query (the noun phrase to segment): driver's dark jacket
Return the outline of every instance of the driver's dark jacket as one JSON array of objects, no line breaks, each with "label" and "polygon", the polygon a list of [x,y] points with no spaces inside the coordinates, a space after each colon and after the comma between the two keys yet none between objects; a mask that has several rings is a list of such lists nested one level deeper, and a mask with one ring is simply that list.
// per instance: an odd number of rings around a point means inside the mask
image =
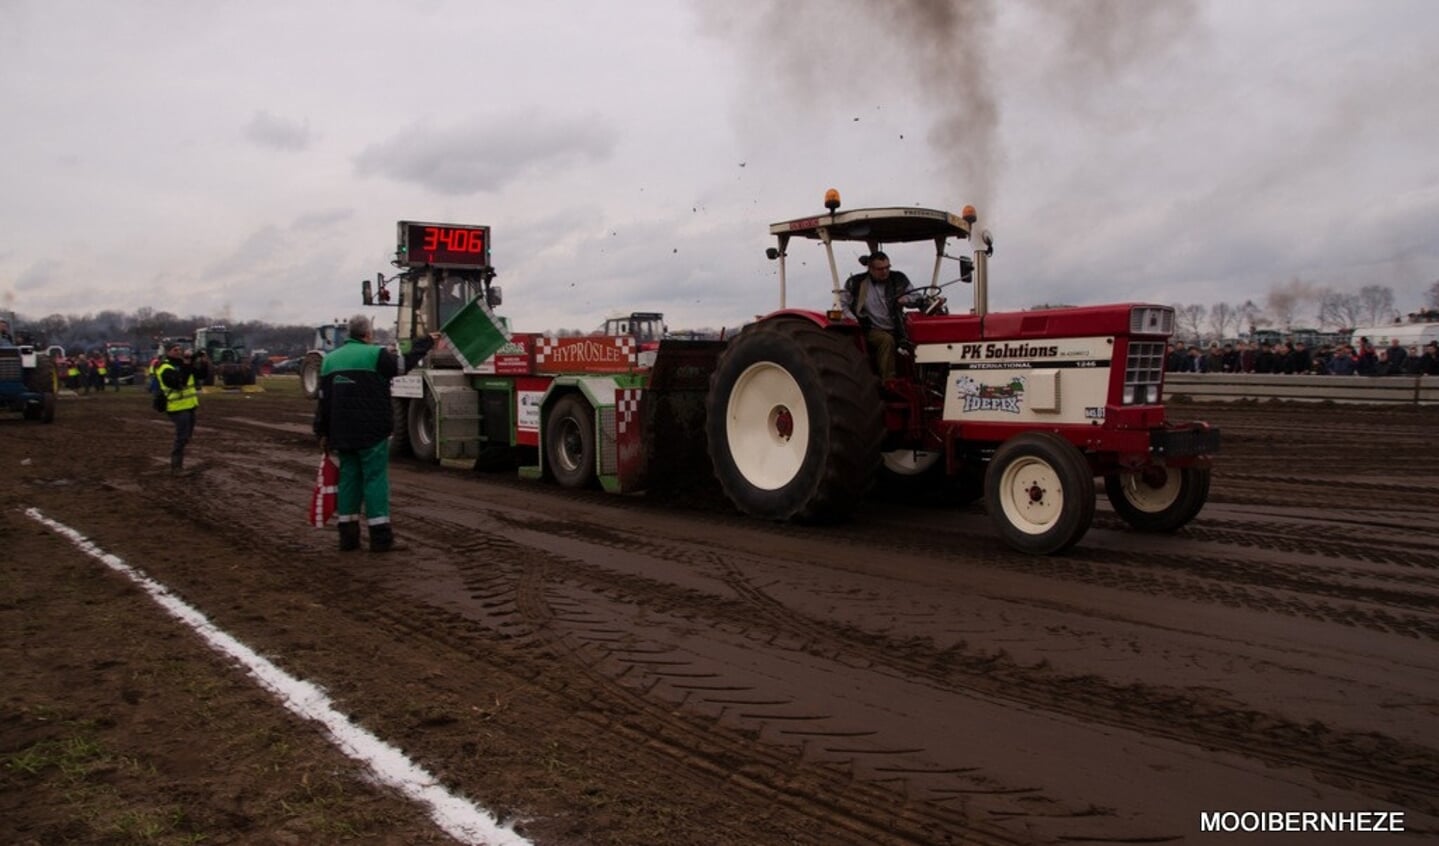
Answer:
[{"label": "driver's dark jacket", "polygon": [[[908,293],[912,293],[914,289],[909,279],[903,272],[891,270],[887,279],[883,284],[871,279],[871,284],[882,284],[884,297],[889,309],[891,324],[895,327],[894,332],[902,336],[904,332],[903,309],[900,300]],[[844,284],[844,290],[849,294],[850,311],[856,315],[860,316],[860,309],[863,304],[860,300],[860,284],[870,275],[866,272],[855,274],[848,278]]]},{"label": "driver's dark jacket", "polygon": [[[352,451],[373,447],[388,438],[394,428],[389,382],[401,371],[396,357],[385,348],[352,338],[324,358],[313,426],[316,435],[327,439],[329,450]],[[411,354],[405,355],[405,365],[411,366],[430,349],[431,341],[425,338],[415,341]]]}]

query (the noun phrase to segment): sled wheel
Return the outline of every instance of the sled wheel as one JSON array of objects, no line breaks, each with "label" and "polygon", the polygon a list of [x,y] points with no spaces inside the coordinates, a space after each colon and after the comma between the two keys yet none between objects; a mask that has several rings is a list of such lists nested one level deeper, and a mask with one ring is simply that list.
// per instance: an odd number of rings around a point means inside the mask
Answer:
[{"label": "sled wheel", "polygon": [[435,407],[435,397],[427,390],[424,397],[420,399],[412,399],[408,404],[406,428],[410,448],[414,456],[422,462],[433,463],[437,461],[438,453],[438,441],[437,418]]},{"label": "sled wheel", "polygon": [[389,455],[394,456],[407,456],[412,454],[409,430],[407,400],[402,398],[391,398],[392,431],[389,443]]},{"label": "sled wheel", "polygon": [[709,453],[717,476],[728,498],[744,513],[771,519],[822,520],[844,516],[869,487],[880,464],[879,444],[884,434],[878,380],[850,336],[802,320],[776,319],[750,324],[724,351],[713,374],[705,413]]},{"label": "sled wheel", "polygon": [[306,397],[312,399],[317,397],[320,389],[323,354],[312,350],[303,359],[300,369],[300,378],[302,389]]},{"label": "sled wheel", "polygon": [[1173,532],[1190,522],[1200,511],[1207,500],[1210,484],[1210,470],[1206,468],[1169,468],[1153,465],[1135,470],[1123,470],[1105,477],[1105,492],[1117,514],[1136,530],[1144,532]]},{"label": "sled wheel", "polygon": [[1019,435],[1003,443],[996,452],[986,473],[986,494],[989,512],[1004,540],[1015,549],[1032,554],[1055,554],[1071,547],[1081,539],[1092,523],[1096,493],[1092,469],[1077,448],[1057,435],[1045,432],[1032,432]]},{"label": "sled wheel", "polygon": [[596,472],[595,431],[593,411],[583,397],[571,394],[561,398],[550,413],[546,425],[546,459],[553,476],[560,485],[567,488],[585,488],[593,482]]}]

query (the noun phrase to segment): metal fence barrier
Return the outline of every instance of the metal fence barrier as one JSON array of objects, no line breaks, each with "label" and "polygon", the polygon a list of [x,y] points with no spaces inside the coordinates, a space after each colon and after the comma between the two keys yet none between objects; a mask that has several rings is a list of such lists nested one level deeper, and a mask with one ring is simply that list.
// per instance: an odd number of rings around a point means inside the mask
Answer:
[{"label": "metal fence barrier", "polygon": [[1282,400],[1300,402],[1326,402],[1378,405],[1439,405],[1439,376],[1393,376],[1377,377],[1317,375],[1166,373],[1165,392],[1168,399],[1186,398],[1195,401]]}]

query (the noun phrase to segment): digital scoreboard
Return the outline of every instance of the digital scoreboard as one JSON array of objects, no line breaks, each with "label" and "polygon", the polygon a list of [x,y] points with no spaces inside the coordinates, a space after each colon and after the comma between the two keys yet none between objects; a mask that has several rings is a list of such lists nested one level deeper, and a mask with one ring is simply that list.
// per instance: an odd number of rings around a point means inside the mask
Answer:
[{"label": "digital scoreboard", "polygon": [[429,266],[442,268],[481,269],[490,267],[490,227],[407,221],[399,221],[398,226],[398,248],[397,263],[403,267],[418,267]]}]

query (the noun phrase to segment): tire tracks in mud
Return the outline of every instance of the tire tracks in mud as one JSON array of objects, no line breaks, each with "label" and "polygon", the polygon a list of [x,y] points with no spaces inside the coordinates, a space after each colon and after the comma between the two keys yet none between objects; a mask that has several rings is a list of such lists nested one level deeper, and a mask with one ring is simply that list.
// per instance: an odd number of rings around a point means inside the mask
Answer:
[{"label": "tire tracks in mud", "polygon": [[[428,598],[370,579],[332,600],[354,611],[360,624],[378,627],[398,638],[428,643],[461,663],[483,649],[491,662],[498,657],[489,644],[505,643],[504,669],[558,699],[564,710],[591,723],[620,758],[646,749],[646,760],[667,762],[667,777],[705,788],[716,779],[761,801],[810,818],[830,842],[855,844],[1020,844],[1034,841],[943,805],[907,802],[887,784],[859,778],[847,767],[831,762],[803,762],[792,748],[755,742],[755,733],[680,709],[650,695],[654,686],[643,671],[630,674],[602,671],[599,666],[635,644],[612,640],[622,632],[593,611],[594,602],[567,603],[564,596],[551,595],[554,582],[569,575],[570,562],[451,520],[431,517],[422,533],[405,533],[411,556],[446,562],[460,575],[465,595]],[[215,487],[226,492],[197,505],[193,517],[202,525],[219,524],[240,543],[254,539],[246,533],[264,530],[264,516],[237,517],[220,503],[271,489],[279,478],[305,479],[305,470],[294,458],[259,465],[232,459]],[[313,555],[313,549],[277,533],[269,539],[272,550],[281,555]],[[167,493],[184,484],[157,473],[153,482]],[[644,583],[608,588],[613,594],[649,590]],[[546,674],[546,661],[563,661],[567,673]],[[567,683],[576,671],[591,681],[589,686]]]},{"label": "tire tracks in mud", "polygon": [[[613,644],[621,629],[550,588],[559,581],[681,617],[712,618],[775,648],[817,653],[959,692],[972,692],[1280,765],[1304,765],[1323,780],[1428,813],[1436,812],[1431,786],[1439,780],[1436,752],[1372,734],[1346,733],[1290,722],[1274,715],[1207,702],[1181,691],[1118,685],[1091,677],[1067,678],[1014,664],[1007,657],[967,654],[806,618],[749,581],[736,555],[583,523],[531,521],[523,527],[716,572],[736,598],[701,597],[676,586],[619,573],[535,550],[459,523],[435,525],[457,553],[525,561],[520,571],[493,572],[491,563],[460,566],[474,599],[505,636],[535,641],[593,679],[610,696],[645,719],[628,721],[600,715],[606,728],[639,744],[650,722],[664,727],[660,742],[681,778],[697,753],[720,773],[730,761],[755,759],[755,748],[737,742],[712,748],[711,725],[675,716],[668,705],[654,701],[644,663],[631,662],[618,672],[597,669],[618,651]],[[1198,602],[1228,605],[1433,640],[1439,639],[1432,595],[1357,586],[1333,579],[1387,579],[1402,587],[1410,579],[1339,566],[1345,560],[1397,565],[1427,576],[1439,561],[1424,543],[1363,539],[1363,530],[1227,521],[1210,523],[1202,517],[1180,536],[1214,546],[1313,556],[1336,564],[1295,577],[1240,557],[1166,551],[1161,562],[1156,556],[1081,547],[1070,559],[1021,559],[999,548],[987,531],[950,530],[920,540],[889,525],[840,528],[843,539],[958,562],[954,548],[978,552],[979,565]],[[644,515],[656,504],[551,488],[552,495]],[[746,528],[834,544],[836,530],[745,523]],[[427,634],[410,621],[377,609],[388,625],[419,637]],[[745,787],[762,796],[784,789],[772,773]],[[891,831],[895,821],[878,824],[861,816],[852,821],[859,831]],[[793,758],[766,754],[762,766],[782,774]],[[943,815],[927,818],[946,829],[973,821]],[[1315,480],[1292,478],[1291,483],[1315,491],[1324,486]],[[735,518],[721,514],[692,517],[720,525]],[[1271,484],[1275,477],[1253,474],[1242,481]],[[662,667],[663,653],[655,651],[649,667]],[[925,824],[919,821],[914,842],[924,842]],[[801,811],[817,797],[795,797]],[[435,610],[436,618],[452,620],[453,610]],[[836,808],[815,813],[828,819]]]},{"label": "tire tracks in mud", "polygon": [[[1005,656],[972,654],[960,649],[936,650],[932,644],[898,641],[877,634],[806,617],[751,583],[738,563],[744,556],[621,533],[606,527],[560,523],[542,526],[546,531],[694,566],[718,569],[739,600],[706,602],[703,610],[727,625],[768,628],[757,640],[827,657],[835,661],[961,693],[975,693],[1164,738],[1209,749],[1220,749],[1280,766],[1297,765],[1375,797],[1432,813],[1439,807],[1432,797],[1432,785],[1439,781],[1439,751],[1413,746],[1387,737],[1338,731],[1319,725],[1294,723],[1274,714],[1207,702],[1183,691],[1159,689],[1138,684],[1120,685],[1090,676],[1066,677],[1017,664]],[[621,591],[650,607],[681,614],[693,605],[691,596],[667,596],[666,586],[619,576],[567,560],[552,567],[555,576],[582,580],[612,591]],[[1302,613],[1322,621],[1353,625],[1352,612],[1307,603]],[[1087,572],[1094,564],[1041,558],[1053,571]],[[1368,621],[1376,630],[1404,632],[1404,622],[1375,613]],[[1293,613],[1277,601],[1257,594],[1250,598],[1257,610]],[[1210,591],[1187,597],[1223,601],[1227,595]],[[1145,586],[1168,581],[1145,576],[1134,581]],[[1030,558],[1015,568],[1034,573]]]},{"label": "tire tracks in mud", "polygon": [[[767,805],[774,805],[810,819],[827,843],[921,845],[939,842],[1008,846],[1033,842],[948,809],[909,805],[883,785],[860,780],[841,766],[801,763],[792,750],[756,743],[750,732],[718,727],[712,719],[682,713],[626,683],[592,667],[605,656],[591,643],[576,644],[555,625],[598,625],[589,640],[602,643],[604,623],[545,597],[550,557],[496,536],[438,519],[420,536],[405,538],[413,554],[456,563],[468,595],[441,602],[419,600],[411,591],[400,591],[371,575],[326,597],[327,603],[346,608],[359,625],[376,627],[406,641],[432,644],[437,662],[469,662],[478,652],[525,684],[545,691],[565,712],[591,723],[616,758],[634,757],[634,749],[644,750],[645,761],[665,766],[668,778],[707,789],[717,780]],[[265,529],[265,517],[237,517],[220,505],[227,497],[217,496],[198,504],[187,516],[199,526],[218,527],[238,545],[254,542],[253,532]],[[287,473],[274,467],[235,462],[217,486],[233,494],[260,491]],[[297,561],[315,557],[313,549],[276,533],[268,538],[271,553]],[[559,661],[591,680],[593,687],[571,685],[571,675],[546,673],[548,661]],[[152,492],[171,494],[185,484],[157,471],[148,481]],[[741,839],[749,829],[742,821],[715,820],[712,827]]]},{"label": "tire tracks in mud", "polygon": [[[562,662],[592,681],[593,689],[549,684],[541,671],[525,677],[571,703],[573,714],[591,722],[617,747],[640,747],[660,754],[671,778],[696,782],[695,771],[812,819],[827,832],[837,826],[853,844],[924,844],[945,841],[979,844],[1017,844],[1030,842],[951,811],[901,803],[887,788],[857,779],[841,768],[812,764],[800,772],[793,751],[756,743],[751,736],[717,728],[714,721],[686,714],[647,695],[653,685],[638,685],[624,674],[605,673],[595,668],[616,651],[634,645],[625,634],[632,626],[614,627],[584,606],[556,601],[546,595],[553,578],[552,557],[495,535],[439,521],[449,539],[444,551],[461,556],[457,566],[476,613],[464,616],[472,625],[457,627],[455,603],[416,605],[410,595],[394,603],[375,603],[368,612],[388,630],[424,640],[465,655],[489,638],[498,636]],[[475,622],[490,632],[476,632]]]},{"label": "tire tracks in mud", "polygon": [[[965,654],[805,618],[746,581],[735,554],[585,523],[516,521],[516,527],[719,572],[738,600],[727,601],[537,551],[495,536],[479,543],[475,530],[452,523],[453,552],[488,559],[516,557],[535,563],[524,577],[461,565],[474,594],[498,629],[514,636],[516,629],[552,630],[558,623],[585,624],[549,607],[544,585],[559,579],[682,617],[711,617],[740,631],[768,630],[755,638],[769,645],[788,642],[793,649],[909,679],[919,678],[938,688],[1008,700],[1206,748],[1222,749],[1278,765],[1300,765],[1382,799],[1434,811],[1424,798],[1439,777],[1439,755],[1384,737],[1337,732],[1321,726],[1296,724],[1272,714],[1208,703],[1185,692],[1110,683],[1094,677],[1064,677],[1017,665],[1004,656]],[[1438,641],[1439,624],[1433,615],[1361,607],[1352,600],[1424,612],[1439,607],[1433,597],[1328,582],[1315,573],[1293,577],[1259,563],[1191,554],[1148,555],[1081,548],[1062,558],[1021,558],[1002,549],[985,533],[943,532],[923,537],[873,525],[842,529],[848,540],[959,562],[953,549],[992,544],[981,565],[1141,593],[1238,607]],[[1294,536],[1276,532],[1273,523],[1208,530],[1201,519],[1183,532],[1207,542],[1332,557],[1336,548],[1314,549],[1302,526]],[[594,674],[595,659],[611,655],[601,636],[572,647],[558,631],[548,639],[565,647],[572,663],[608,683],[636,706],[634,690],[606,674]],[[833,543],[835,530],[744,521],[745,527],[790,536],[810,534],[817,543]],[[1427,558],[1370,547],[1363,559],[1425,568]],[[609,505],[616,499],[599,494],[549,489],[561,499]],[[640,515],[654,506],[643,500],[619,500],[623,510]],[[703,521],[723,523],[742,518],[707,514]],[[644,675],[642,664],[630,663],[627,675]],[[1375,577],[1372,573],[1340,569],[1336,574]],[[890,769],[903,774],[907,763],[897,760]],[[794,737],[793,730],[776,729],[776,735]]]}]

